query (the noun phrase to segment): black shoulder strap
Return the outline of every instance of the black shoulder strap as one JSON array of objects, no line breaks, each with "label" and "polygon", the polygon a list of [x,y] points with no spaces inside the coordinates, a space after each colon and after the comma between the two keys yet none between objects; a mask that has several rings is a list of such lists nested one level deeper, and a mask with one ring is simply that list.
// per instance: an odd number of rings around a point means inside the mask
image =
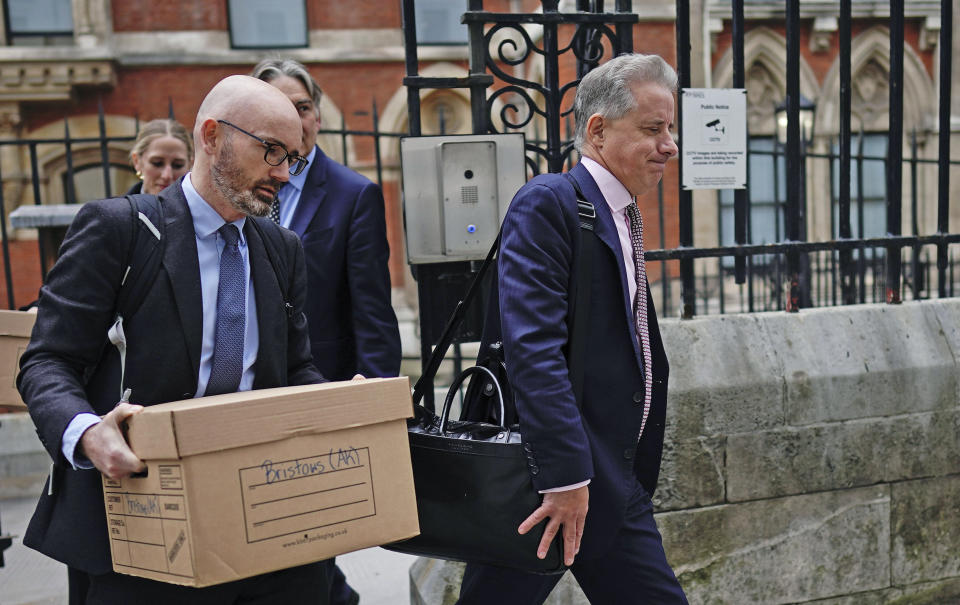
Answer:
[{"label": "black shoulder strap", "polygon": [[250,221],[262,240],[269,260],[276,276],[281,292],[288,317],[292,316],[294,309],[290,301],[289,292],[289,270],[286,257],[281,253],[282,245],[281,236],[277,229],[265,229],[256,218],[251,217],[247,219]]},{"label": "black shoulder strap", "polygon": [[134,194],[125,196],[131,208],[131,218],[133,225],[131,243],[128,253],[127,264],[122,280],[117,302],[117,313],[124,318],[130,318],[139,310],[158,274],[166,243],[163,210],[156,196],[145,194]]},{"label": "black shoulder strap", "polygon": [[124,320],[133,317],[140,308],[158,275],[166,243],[163,210],[157,196],[145,194],[133,194],[125,196],[130,207],[131,222],[131,240],[117,298],[114,323],[108,328],[107,339],[117,348],[120,359],[120,400],[129,398],[125,383],[125,365],[127,344],[124,328]]},{"label": "black shoulder strap", "polygon": [[578,214],[580,227],[580,251],[576,272],[576,291],[570,324],[570,332],[568,352],[569,357],[568,364],[571,383],[578,407],[582,407],[586,345],[591,304],[590,271],[595,242],[594,232],[596,213],[594,205],[586,200],[578,183],[568,172],[563,174],[573,187],[577,197]]}]

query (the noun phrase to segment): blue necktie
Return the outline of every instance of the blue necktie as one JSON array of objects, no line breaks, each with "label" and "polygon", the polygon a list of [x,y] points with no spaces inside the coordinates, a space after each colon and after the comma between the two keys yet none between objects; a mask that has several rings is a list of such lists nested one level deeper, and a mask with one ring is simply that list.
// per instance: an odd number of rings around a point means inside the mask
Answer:
[{"label": "blue necktie", "polygon": [[245,324],[245,271],[238,245],[239,241],[239,230],[235,225],[227,223],[218,230],[225,243],[220,259],[219,280],[217,302],[215,339],[211,373],[205,395],[212,395],[236,392],[239,386],[242,374]]}]

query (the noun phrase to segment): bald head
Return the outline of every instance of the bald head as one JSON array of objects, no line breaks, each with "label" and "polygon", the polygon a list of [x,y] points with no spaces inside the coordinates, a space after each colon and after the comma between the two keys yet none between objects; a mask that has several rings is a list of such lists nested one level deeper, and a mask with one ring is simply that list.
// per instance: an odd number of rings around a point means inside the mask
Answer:
[{"label": "bald head", "polygon": [[245,119],[261,123],[265,120],[273,120],[279,123],[286,122],[299,124],[299,116],[289,99],[275,88],[258,79],[243,75],[232,75],[218,82],[205,97],[198,111],[194,133],[196,138],[205,120],[215,120],[224,119],[236,123],[248,123]]},{"label": "bald head", "polygon": [[265,162],[265,144],[282,147],[291,156],[300,155],[302,137],[300,116],[287,96],[276,88],[258,79],[241,75],[234,75],[221,80],[209,92],[200,106],[194,128],[196,155],[191,181],[204,199],[227,220],[235,220],[244,214],[262,215],[269,211],[270,199],[289,178],[289,167],[286,162],[276,167]]}]

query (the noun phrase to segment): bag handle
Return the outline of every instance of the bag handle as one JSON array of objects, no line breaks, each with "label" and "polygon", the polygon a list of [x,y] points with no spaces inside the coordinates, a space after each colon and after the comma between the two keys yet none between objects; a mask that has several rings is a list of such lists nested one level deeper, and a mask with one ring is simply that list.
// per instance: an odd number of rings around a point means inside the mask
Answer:
[{"label": "bag handle", "polygon": [[479,373],[486,374],[495,388],[500,411],[500,425],[504,430],[508,430],[505,424],[505,411],[503,395],[500,385],[494,374],[487,368],[480,366],[472,366],[462,371],[450,387],[446,396],[441,412],[441,417],[439,429],[440,434],[444,434],[452,402],[462,383],[469,376]]}]

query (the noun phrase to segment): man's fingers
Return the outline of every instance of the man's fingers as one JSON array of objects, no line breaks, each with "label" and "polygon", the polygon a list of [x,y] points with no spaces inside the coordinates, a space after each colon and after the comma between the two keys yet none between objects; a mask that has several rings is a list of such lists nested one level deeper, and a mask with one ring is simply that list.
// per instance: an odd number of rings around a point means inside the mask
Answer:
[{"label": "man's fingers", "polygon": [[564,558],[565,563],[568,567],[573,564],[574,557],[578,548],[577,529],[577,522],[570,522],[564,523],[563,528]]},{"label": "man's fingers", "polygon": [[576,526],[575,547],[575,554],[579,552],[582,538],[585,526],[585,519],[586,517],[585,514],[582,516],[577,518]]},{"label": "man's fingers", "polygon": [[146,466],[132,451],[126,441],[121,427],[128,418],[142,410],[142,406],[121,402],[98,423],[83,433],[80,440],[80,451],[106,476],[113,479],[124,478],[135,472],[142,472]]},{"label": "man's fingers", "polygon": [[518,533],[522,535],[527,533],[535,526],[546,518],[548,515],[543,505],[541,505],[526,519],[522,522],[518,528]]},{"label": "man's fingers", "polygon": [[[545,559],[551,544],[560,526],[559,522],[552,518],[547,524],[539,546],[537,556],[541,559]],[[570,558],[572,564],[572,555]]]},{"label": "man's fingers", "polygon": [[110,418],[119,425],[133,415],[142,411],[143,406],[124,402],[120,402],[111,412],[107,414],[107,418]]}]

